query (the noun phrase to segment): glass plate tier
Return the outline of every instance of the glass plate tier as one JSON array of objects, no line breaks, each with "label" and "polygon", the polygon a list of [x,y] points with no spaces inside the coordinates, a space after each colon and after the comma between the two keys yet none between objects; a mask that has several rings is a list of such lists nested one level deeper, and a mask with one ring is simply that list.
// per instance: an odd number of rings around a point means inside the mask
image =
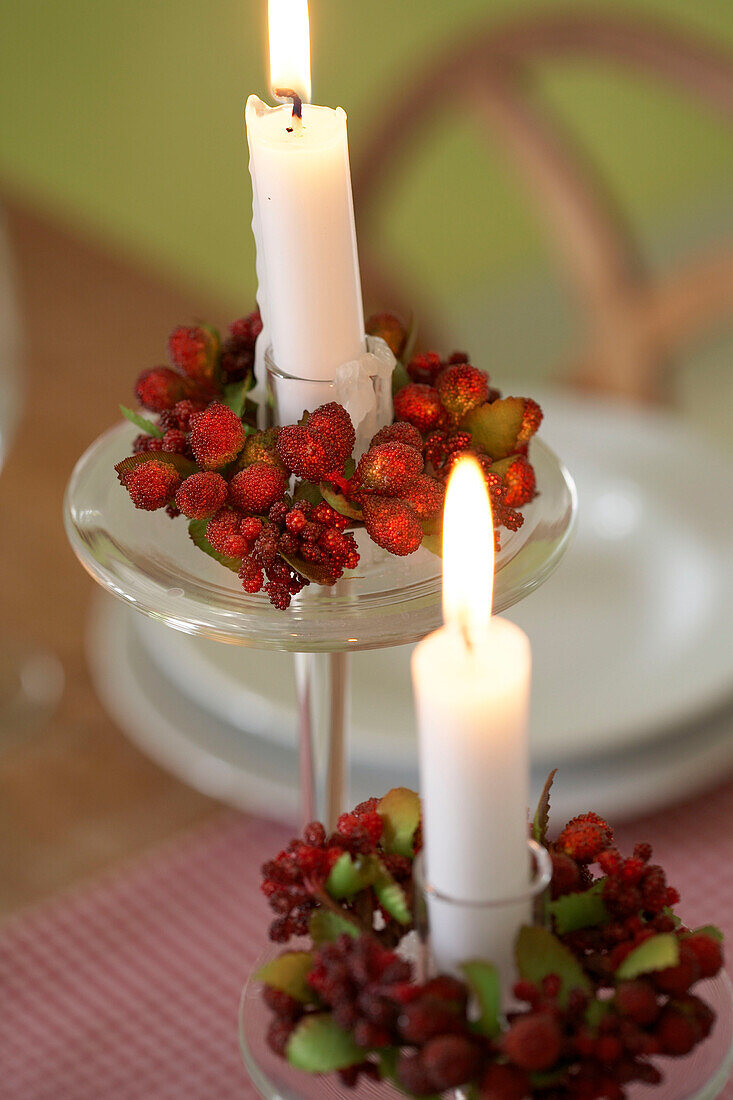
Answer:
[{"label": "glass plate tier", "polygon": [[[424,548],[403,559],[388,554],[374,545],[363,530],[357,532],[362,558],[359,565],[331,590],[312,585],[294,599],[287,613],[274,610],[264,594],[246,595],[236,575],[197,549],[187,535],[185,518],[171,520],[162,511],[151,513],[136,509],[117,480],[113,465],[129,454],[136,429],[125,421],[99,437],[78,461],[69,484],[65,502],[65,520],[71,545],[87,571],[106,589],[144,613],[182,631],[237,645],[299,652],[331,652],[389,647],[415,641],[441,625],[441,561]],[[497,556],[493,609],[500,613],[542,584],[557,566],[569,542],[576,513],[576,491],[571,476],[553,452],[540,439],[534,439],[529,453],[537,474],[538,496],[522,510],[526,520],[518,532],[502,531],[502,549]]]},{"label": "glass plate tier", "polygon": [[[354,1100],[398,1100],[405,1095],[387,1082],[375,1082],[363,1078],[355,1089],[344,1089],[336,1074],[314,1076],[295,1069],[270,1049],[266,1037],[271,1014],[262,1001],[260,983],[250,979],[245,985],[240,1003],[239,1020],[240,1047],[246,1068],[259,1094],[267,1100],[336,1100],[350,1098]],[[713,1100],[718,1097],[729,1080],[733,1059],[733,990],[728,976],[724,972],[716,978],[699,983],[694,990],[714,1009],[716,1020],[712,1032],[691,1054],[681,1058],[660,1057],[653,1059],[665,1079],[656,1087],[636,1083],[626,1088],[627,1100]],[[282,946],[270,944],[262,954],[254,971],[282,952]],[[443,1095],[454,1098],[460,1095],[460,1089]]]}]

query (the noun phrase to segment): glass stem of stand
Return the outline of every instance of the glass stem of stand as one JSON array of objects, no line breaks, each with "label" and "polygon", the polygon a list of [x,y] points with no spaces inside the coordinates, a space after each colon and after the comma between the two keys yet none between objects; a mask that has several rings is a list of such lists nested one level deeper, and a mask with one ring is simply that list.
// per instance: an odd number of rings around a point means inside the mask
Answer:
[{"label": "glass stem of stand", "polygon": [[295,653],[295,667],[298,707],[301,816],[304,825],[313,820],[322,820],[329,831],[334,829],[338,818],[345,808],[345,796],[347,772],[346,746],[350,705],[350,655],[344,652],[329,653]]}]

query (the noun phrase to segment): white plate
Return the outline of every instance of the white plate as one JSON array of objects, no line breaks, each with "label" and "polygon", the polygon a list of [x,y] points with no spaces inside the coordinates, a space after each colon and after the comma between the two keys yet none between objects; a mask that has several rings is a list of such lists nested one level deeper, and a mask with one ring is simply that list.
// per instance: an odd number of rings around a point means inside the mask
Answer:
[{"label": "white plate", "polygon": [[[128,607],[105,596],[98,599],[90,627],[88,653],[93,679],[101,700],[117,723],[139,747],[166,769],[194,787],[233,806],[293,823],[298,817],[297,758],[294,740],[289,748],[248,733],[201,710],[162,675],[141,647],[134,627],[142,617]],[[569,762],[562,767],[553,792],[553,813],[556,820],[564,820],[590,807],[617,822],[664,807],[721,780],[733,767],[733,706],[658,743],[577,766]],[[418,786],[416,768],[384,757],[380,767],[354,761],[351,771],[351,803],[398,785]],[[541,788],[548,767],[540,762],[532,771],[533,800]]]},{"label": "white plate", "polygon": [[[533,758],[551,765],[563,760],[586,758],[660,737],[733,696],[733,570],[731,563],[733,511],[733,460],[672,417],[565,395],[544,397],[546,417],[542,432],[576,477],[580,502],[577,535],[557,573],[544,587],[506,614],[527,631],[533,647],[533,701],[531,727]],[[291,656],[232,648],[182,634],[140,616],[135,625],[140,641],[160,670],[202,709],[235,726],[285,745],[292,744],[296,718]],[[410,646],[353,655],[353,750],[355,762],[378,766],[388,760],[408,767],[414,756],[414,722],[409,669]],[[379,719],[374,721],[374,692],[379,692]]]}]

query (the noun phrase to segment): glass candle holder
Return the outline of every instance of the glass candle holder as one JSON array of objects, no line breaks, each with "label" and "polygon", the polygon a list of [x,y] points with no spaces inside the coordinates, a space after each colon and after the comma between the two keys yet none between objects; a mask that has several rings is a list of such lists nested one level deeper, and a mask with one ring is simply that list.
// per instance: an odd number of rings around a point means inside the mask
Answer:
[{"label": "glass candle holder", "polygon": [[350,414],[356,433],[355,456],[359,456],[379,429],[392,422],[392,374],[397,361],[383,339],[366,336],[366,350],[363,356],[339,367],[331,379],[300,378],[286,373],[275,364],[271,348],[267,349],[265,356],[267,401],[269,425],[281,425],[297,423],[306,411],[310,412],[322,405],[335,400]]},{"label": "glass candle holder", "polygon": [[460,974],[460,964],[477,958],[491,962],[496,966],[501,982],[504,1009],[510,1004],[512,987],[517,978],[514,955],[514,946],[520,926],[535,922],[535,904],[550,883],[552,876],[552,863],[548,851],[535,841],[528,839],[529,874],[527,888],[508,896],[482,900],[453,898],[437,889],[427,881],[423,853],[419,854],[414,863],[415,902],[414,908],[417,931],[423,945],[421,968],[426,979],[442,971]]}]

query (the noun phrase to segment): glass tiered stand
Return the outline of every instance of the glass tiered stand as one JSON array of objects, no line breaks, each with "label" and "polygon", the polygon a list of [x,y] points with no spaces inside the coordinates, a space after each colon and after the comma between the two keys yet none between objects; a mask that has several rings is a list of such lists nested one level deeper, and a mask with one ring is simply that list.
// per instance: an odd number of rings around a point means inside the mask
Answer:
[{"label": "glass tiered stand", "polygon": [[[236,576],[198,550],[187,537],[184,519],[172,521],[164,514],[137,511],[115,478],[114,464],[130,453],[136,430],[126,422],[107,431],[81,457],[70,480],[65,501],[65,522],[71,545],[86,570],[105,589],[143,613],[178,630],[232,645],[293,652],[299,702],[299,724],[301,813],[304,821],[318,818],[332,824],[345,805],[348,771],[349,653],[416,642],[441,624],[441,562],[425,548],[403,559],[381,552],[361,530],[357,535],[361,556],[360,565],[329,590],[312,585],[294,599],[287,613],[273,609],[265,596],[245,594]],[[543,583],[556,568],[572,536],[577,504],[574,484],[567,470],[540,438],[530,444],[539,489],[536,499],[523,509],[525,522],[518,532],[502,531],[502,548],[495,562],[494,611],[508,609]],[[242,1000],[240,1031],[244,1060],[261,1095],[288,1100],[342,1094],[336,1078],[312,1078],[293,1070],[265,1044],[266,1018],[260,1007],[258,990],[249,982]],[[662,1100],[715,1097],[727,1079],[733,1035],[730,987],[726,979],[718,979],[707,994],[720,1019],[711,1037],[697,1054],[676,1066],[672,1084],[654,1092]],[[358,1087],[355,1094],[395,1096],[389,1086],[370,1083]],[[379,685],[375,685],[375,718],[378,722]]]}]

